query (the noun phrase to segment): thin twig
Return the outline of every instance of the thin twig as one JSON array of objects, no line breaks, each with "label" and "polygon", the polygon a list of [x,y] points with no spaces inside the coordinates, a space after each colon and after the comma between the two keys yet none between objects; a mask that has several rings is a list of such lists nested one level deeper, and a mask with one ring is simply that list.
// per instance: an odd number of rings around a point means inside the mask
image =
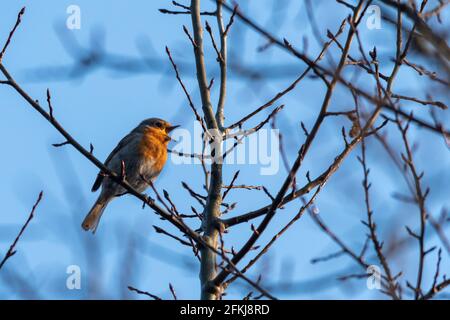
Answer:
[{"label": "thin twig", "polygon": [[7,252],[4,257],[0,263],[0,269],[1,269],[8,259],[12,257],[16,252],[15,248],[19,240],[30,222],[33,218],[34,217],[34,213],[37,207],[42,199],[43,195],[43,191],[41,191],[38,196],[37,200],[33,206],[28,218],[25,223],[22,227],[15,239],[9,248]]},{"label": "thin twig", "polygon": [[8,37],[5,43],[3,48],[0,53],[0,62],[1,64],[4,55],[16,30],[18,27],[20,25],[22,16],[25,12],[25,7],[23,7],[18,14],[16,21],[16,22],[13,28],[10,32]]},{"label": "thin twig", "polygon": [[131,286],[128,286],[128,289],[137,293],[138,294],[147,296],[155,300],[162,300],[161,298],[155,295],[145,291],[142,291],[138,289]]}]

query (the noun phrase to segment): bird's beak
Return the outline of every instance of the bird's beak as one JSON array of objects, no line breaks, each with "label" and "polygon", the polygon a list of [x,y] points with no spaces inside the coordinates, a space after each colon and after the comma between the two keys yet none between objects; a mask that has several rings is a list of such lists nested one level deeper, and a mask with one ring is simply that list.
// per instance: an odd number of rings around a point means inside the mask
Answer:
[{"label": "bird's beak", "polygon": [[166,131],[169,133],[175,129],[179,127],[180,127],[180,125],[176,125],[174,126],[170,126],[166,128]]}]

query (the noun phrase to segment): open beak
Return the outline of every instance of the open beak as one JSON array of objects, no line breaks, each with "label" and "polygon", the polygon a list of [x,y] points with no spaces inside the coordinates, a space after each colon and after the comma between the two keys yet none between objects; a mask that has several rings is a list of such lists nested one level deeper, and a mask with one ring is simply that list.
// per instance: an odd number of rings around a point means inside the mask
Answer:
[{"label": "open beak", "polygon": [[176,125],[174,126],[170,126],[166,128],[166,131],[169,133],[175,129],[179,127],[180,127],[180,125]]}]

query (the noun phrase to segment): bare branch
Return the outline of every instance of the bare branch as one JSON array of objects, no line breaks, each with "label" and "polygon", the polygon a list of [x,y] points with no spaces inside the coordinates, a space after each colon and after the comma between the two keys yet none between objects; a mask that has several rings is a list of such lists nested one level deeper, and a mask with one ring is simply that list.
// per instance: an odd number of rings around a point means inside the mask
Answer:
[{"label": "bare branch", "polygon": [[12,257],[16,252],[15,248],[19,240],[30,222],[33,218],[34,217],[34,213],[41,200],[42,200],[43,192],[41,191],[38,196],[37,200],[33,206],[28,218],[25,223],[22,227],[15,239],[9,248],[7,252],[4,257],[0,263],[0,269],[1,269],[8,259]]},{"label": "bare branch", "polygon": [[155,300],[162,300],[161,298],[155,295],[145,291],[142,291],[138,289],[131,286],[128,286],[128,289],[137,293],[138,294],[147,296]]},{"label": "bare branch", "polygon": [[1,64],[4,55],[16,30],[18,27],[20,25],[22,16],[25,12],[25,7],[23,7],[18,14],[16,22],[12,30],[11,30],[7,39],[2,50],[0,52],[0,62]]}]

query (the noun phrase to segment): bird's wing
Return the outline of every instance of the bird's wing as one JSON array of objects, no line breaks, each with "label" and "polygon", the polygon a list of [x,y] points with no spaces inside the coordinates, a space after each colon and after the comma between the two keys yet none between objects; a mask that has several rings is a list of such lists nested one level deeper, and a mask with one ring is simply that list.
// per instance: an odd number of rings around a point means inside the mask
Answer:
[{"label": "bird's wing", "polygon": [[[123,138],[122,139],[109,155],[105,161],[103,165],[107,166],[113,157],[125,146],[130,143],[133,139],[137,137],[138,134],[133,130],[132,132],[131,132]],[[91,191],[94,192],[98,190],[102,183],[104,178],[104,174],[100,171],[97,176],[95,181],[92,187]]]}]

